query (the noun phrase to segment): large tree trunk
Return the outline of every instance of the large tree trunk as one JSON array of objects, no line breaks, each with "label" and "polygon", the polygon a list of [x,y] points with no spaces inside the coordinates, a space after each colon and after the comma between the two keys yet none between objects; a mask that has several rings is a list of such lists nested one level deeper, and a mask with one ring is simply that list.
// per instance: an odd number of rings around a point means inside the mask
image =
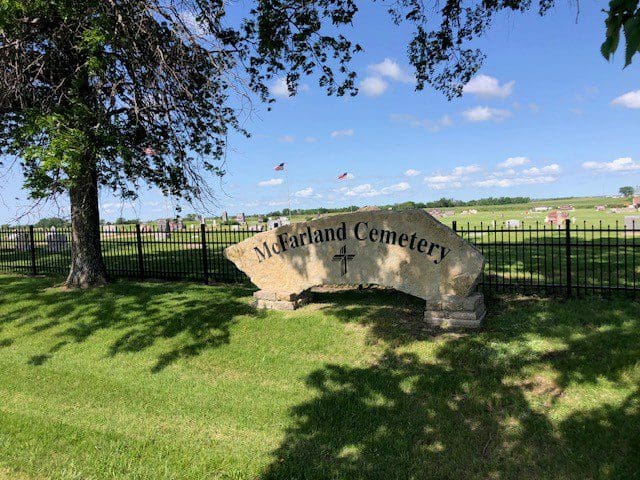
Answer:
[{"label": "large tree trunk", "polygon": [[85,164],[83,171],[76,180],[75,184],[70,190],[71,215],[72,227],[72,263],[70,272],[66,282],[66,286],[85,288],[92,286],[101,286],[107,284],[108,277],[101,253],[97,176],[95,163],[89,160]]}]

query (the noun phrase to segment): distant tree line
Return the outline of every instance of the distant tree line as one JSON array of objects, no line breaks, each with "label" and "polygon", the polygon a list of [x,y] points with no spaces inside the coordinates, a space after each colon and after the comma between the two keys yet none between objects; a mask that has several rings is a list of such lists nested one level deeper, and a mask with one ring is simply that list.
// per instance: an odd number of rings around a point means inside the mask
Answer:
[{"label": "distant tree line", "polygon": [[398,210],[434,208],[446,208],[472,206],[489,205],[500,205],[519,204],[530,203],[531,197],[489,197],[466,201],[458,200],[442,197],[441,199],[429,202],[413,202],[411,201],[383,206],[381,208],[385,209]]},{"label": "distant tree line", "polygon": [[297,215],[310,215],[330,213],[337,213],[352,212],[356,211],[361,207],[355,206],[347,206],[349,207],[331,208],[324,208],[324,207],[308,209],[291,209],[286,208],[280,211],[273,211],[266,214],[267,216],[272,217],[286,216]]}]

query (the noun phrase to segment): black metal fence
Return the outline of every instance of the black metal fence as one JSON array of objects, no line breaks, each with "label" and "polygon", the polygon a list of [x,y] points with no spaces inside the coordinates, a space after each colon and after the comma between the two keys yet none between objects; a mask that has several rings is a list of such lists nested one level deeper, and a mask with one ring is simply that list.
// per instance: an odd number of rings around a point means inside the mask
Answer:
[{"label": "black metal fence", "polygon": [[[480,284],[485,291],[512,291],[558,293],[569,296],[578,294],[609,291],[640,292],[640,225],[578,226],[568,221],[560,228],[536,224],[508,228],[486,225],[461,227],[454,222],[454,230],[481,250],[487,260]],[[170,279],[187,279],[208,282],[242,282],[247,280],[244,274],[222,256],[224,248],[259,233],[253,229],[211,228],[203,225],[185,230],[166,232],[135,226],[102,226],[101,241],[104,260],[111,277]],[[0,270],[34,274],[66,275],[71,261],[71,231],[66,227],[55,231],[27,227],[0,230]]]},{"label": "black metal fence", "polygon": [[485,257],[486,263],[480,284],[485,291],[513,291],[559,293],[568,296],[587,293],[616,291],[640,293],[640,223],[606,225],[573,225],[568,219],[564,225],[557,226],[542,224],[522,225],[513,229],[486,225],[460,227],[454,222],[453,227],[456,232],[479,248]]},{"label": "black metal fence", "polygon": [[[211,229],[203,225],[197,228],[174,231],[160,231],[156,229],[147,229],[139,225],[101,226],[101,243],[103,258],[110,276],[115,277],[166,279],[174,280],[187,279],[207,282],[243,282],[247,277],[223,256],[223,249],[257,233],[256,231],[227,229]],[[0,270],[34,274],[51,274],[64,275],[68,273],[71,261],[71,232],[69,228],[59,228],[54,231],[30,227],[22,228],[0,229]]]}]

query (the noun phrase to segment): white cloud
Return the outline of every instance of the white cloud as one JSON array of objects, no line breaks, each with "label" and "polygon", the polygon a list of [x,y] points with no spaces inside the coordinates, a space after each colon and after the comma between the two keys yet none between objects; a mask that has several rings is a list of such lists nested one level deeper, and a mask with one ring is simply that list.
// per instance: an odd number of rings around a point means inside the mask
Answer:
[{"label": "white cloud", "polygon": [[285,135],[280,137],[279,136],[279,141],[286,143],[290,143],[294,142],[295,138],[294,136],[290,135]]},{"label": "white cloud", "polygon": [[353,197],[356,196],[373,196],[371,192],[375,192],[371,184],[362,184],[351,188],[343,187],[341,190],[345,195]]},{"label": "white cloud", "polygon": [[534,113],[538,113],[540,110],[540,106],[535,103],[530,103],[528,106],[530,110]]},{"label": "white cloud", "polygon": [[407,124],[409,126],[413,128],[421,127],[431,132],[437,132],[442,128],[452,126],[453,122],[450,116],[445,114],[437,120],[424,119],[420,119],[412,115],[406,114],[391,114],[390,119],[395,122]]},{"label": "white cloud", "polygon": [[424,180],[428,187],[435,190],[444,190],[448,189],[461,188],[462,184],[458,175],[445,175],[437,174],[425,178]]},{"label": "white cloud", "polygon": [[354,130],[352,129],[346,129],[344,130],[340,130],[332,131],[331,133],[331,137],[335,138],[347,136],[353,136],[354,134]]},{"label": "white cloud", "polygon": [[462,183],[458,181],[452,181],[454,182],[442,183],[430,183],[426,186],[434,190],[444,190],[460,188],[462,187]]},{"label": "white cloud", "polygon": [[470,165],[468,166],[459,166],[454,168],[453,171],[453,175],[459,176],[471,174],[479,172],[483,170],[481,166],[475,165]]},{"label": "white cloud", "polygon": [[502,169],[492,173],[484,179],[474,182],[474,185],[480,187],[510,187],[522,185],[549,184],[558,180],[562,168],[556,163],[549,164],[541,167],[534,166],[517,171],[514,167],[521,167],[531,162],[527,157],[511,157],[497,166]]},{"label": "white cloud", "polygon": [[511,168],[525,165],[531,162],[527,157],[517,156],[519,157],[509,157],[505,161],[498,164],[498,168]]},{"label": "white cloud", "polygon": [[314,143],[318,140],[317,139],[316,137],[308,136],[305,138],[305,142],[310,143]]},{"label": "white cloud", "polygon": [[382,78],[378,77],[372,77],[371,76],[363,79],[360,83],[360,88],[366,96],[378,96],[383,94],[387,89],[388,85]]},{"label": "white cloud", "polygon": [[365,197],[365,198],[391,194],[408,190],[412,187],[406,182],[402,182],[384,187],[378,189],[373,187],[370,183],[362,184],[351,188],[345,187],[341,188],[339,191],[345,195],[351,197]]},{"label": "white cloud", "polygon": [[404,175],[409,177],[416,176],[420,175],[422,172],[418,170],[414,169],[409,169],[404,172]]},{"label": "white cloud", "polygon": [[511,81],[500,86],[498,79],[484,74],[480,74],[470,80],[463,88],[463,93],[472,94],[482,97],[494,97],[505,98],[512,93],[515,81]]},{"label": "white cloud", "polygon": [[307,198],[308,197],[312,197],[321,198],[321,194],[314,193],[314,191],[312,187],[309,187],[296,191],[293,195],[297,197]]},{"label": "white cloud", "polygon": [[[288,88],[287,82],[285,77],[279,77],[273,81],[269,87],[269,91],[273,96],[280,97],[288,97],[292,96]],[[303,84],[297,86],[297,92],[303,92],[309,89],[308,85]]]},{"label": "white cloud", "polygon": [[275,79],[269,87],[269,91],[273,96],[282,97],[289,97],[290,95],[285,77],[281,77],[276,79]]},{"label": "white cloud", "polygon": [[491,175],[494,177],[509,177],[514,176],[518,173],[512,168],[508,168],[500,171],[494,172]]},{"label": "white cloud", "polygon": [[614,99],[611,103],[614,105],[632,109],[640,109],[640,90],[635,90],[624,94]]},{"label": "white cloud", "polygon": [[444,183],[451,182],[457,180],[458,180],[459,177],[455,175],[443,175],[437,174],[425,178],[424,182],[428,184],[431,183]]},{"label": "white cloud", "polygon": [[378,74],[392,79],[399,82],[407,83],[411,83],[414,81],[414,77],[399,66],[398,63],[391,59],[385,58],[382,62],[368,66],[370,70]]},{"label": "white cloud", "polygon": [[396,184],[395,184],[382,188],[381,191],[384,194],[409,190],[411,187],[409,183],[405,182],[401,182]]},{"label": "white cloud", "polygon": [[467,166],[459,166],[455,167],[450,174],[436,174],[423,178],[429,189],[430,188],[436,190],[442,190],[458,188],[462,188],[462,180],[466,179],[468,175],[477,173],[483,170],[479,165],[469,165]]},{"label": "white cloud", "polygon": [[613,160],[612,162],[593,162],[595,161],[584,162],[582,165],[584,169],[597,171],[610,172],[633,171],[640,170],[640,163],[635,161],[629,157],[624,157]]},{"label": "white cloud", "polygon": [[189,29],[191,34],[201,37],[204,36],[208,33],[206,28],[204,24],[197,21],[196,16],[191,12],[187,11],[183,11],[178,14],[178,16],[182,22],[183,22],[187,29]]},{"label": "white cloud", "polygon": [[447,127],[453,125],[453,121],[449,115],[448,114],[444,114],[438,121],[438,124],[441,126],[445,126]]},{"label": "white cloud", "polygon": [[479,106],[463,111],[463,117],[469,122],[498,121],[508,118],[511,114],[510,110],[496,109],[484,106]]},{"label": "white cloud", "polygon": [[561,169],[559,165],[554,163],[554,164],[547,165],[540,168],[534,166],[528,169],[521,170],[523,174],[529,176],[533,176],[547,174],[556,174],[560,173]]},{"label": "white cloud", "polygon": [[273,186],[280,185],[283,183],[283,179],[279,178],[273,178],[271,179],[258,182],[258,186],[264,187],[265,186]]},{"label": "white cloud", "polygon": [[551,183],[556,181],[561,170],[560,166],[555,163],[539,167],[533,167],[517,171],[514,167],[520,167],[529,163],[529,159],[525,157],[511,157],[499,165],[500,169],[474,181],[473,176],[484,170],[478,165],[455,166],[450,173],[437,173],[424,178],[424,182],[428,188],[436,190],[443,190],[459,188],[466,184],[481,187],[509,187],[519,185],[532,184]]},{"label": "white cloud", "polygon": [[558,180],[558,177],[554,176],[538,176],[532,177],[518,176],[520,177],[508,178],[489,178],[475,182],[475,185],[479,187],[509,187],[521,185],[541,184],[552,183]]}]

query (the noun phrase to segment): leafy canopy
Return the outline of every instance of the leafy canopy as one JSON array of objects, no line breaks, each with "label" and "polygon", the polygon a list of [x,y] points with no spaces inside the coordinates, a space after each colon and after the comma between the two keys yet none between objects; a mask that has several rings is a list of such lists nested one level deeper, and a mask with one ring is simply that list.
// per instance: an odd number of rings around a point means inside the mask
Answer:
[{"label": "leafy canopy", "polygon": [[620,39],[620,32],[623,31],[626,40],[625,47],[625,66],[631,64],[634,55],[640,51],[640,10],[638,7],[639,0],[610,0],[606,21],[606,38],[602,45],[601,50],[602,54],[608,61],[616,51],[619,45]]}]

